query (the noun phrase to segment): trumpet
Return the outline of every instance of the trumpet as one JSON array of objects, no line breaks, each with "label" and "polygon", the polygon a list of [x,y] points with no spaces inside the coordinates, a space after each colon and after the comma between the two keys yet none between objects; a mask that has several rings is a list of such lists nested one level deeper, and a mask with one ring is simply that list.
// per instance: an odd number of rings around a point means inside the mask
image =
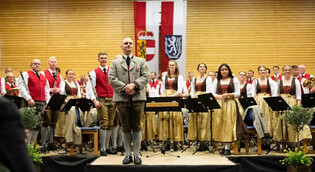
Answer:
[{"label": "trumpet", "polygon": [[302,85],[303,85],[304,88],[311,88],[315,87],[315,78],[309,78],[305,80]]}]

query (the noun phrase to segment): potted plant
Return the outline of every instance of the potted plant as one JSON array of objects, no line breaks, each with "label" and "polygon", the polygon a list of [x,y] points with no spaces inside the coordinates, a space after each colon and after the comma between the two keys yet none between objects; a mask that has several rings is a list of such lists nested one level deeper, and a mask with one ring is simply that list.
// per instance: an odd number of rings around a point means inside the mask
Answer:
[{"label": "potted plant", "polygon": [[296,148],[294,152],[289,149],[290,150],[284,150],[288,156],[282,160],[279,161],[283,164],[281,165],[288,165],[287,172],[311,172],[311,170],[310,165],[311,165],[313,160],[311,157],[305,156],[305,153],[297,148]]},{"label": "potted plant", "polygon": [[29,144],[28,146],[28,150],[29,156],[34,166],[34,168],[36,172],[40,172],[40,164],[44,163],[42,162],[42,158],[37,146],[36,147],[32,144]]},{"label": "potted plant", "polygon": [[287,113],[286,114],[281,116],[281,119],[288,125],[292,126],[293,128],[297,133],[297,148],[300,149],[300,145],[299,132],[303,129],[305,125],[309,125],[312,119],[314,111],[314,109],[307,109],[301,106],[294,105],[291,110],[287,111]]},{"label": "potted plant", "polygon": [[24,125],[26,130],[29,130],[29,136],[27,142],[27,144],[34,144],[35,141],[37,137],[39,128],[40,127],[42,123],[42,119],[40,115],[38,115],[34,107],[24,107],[20,109],[22,121]]}]

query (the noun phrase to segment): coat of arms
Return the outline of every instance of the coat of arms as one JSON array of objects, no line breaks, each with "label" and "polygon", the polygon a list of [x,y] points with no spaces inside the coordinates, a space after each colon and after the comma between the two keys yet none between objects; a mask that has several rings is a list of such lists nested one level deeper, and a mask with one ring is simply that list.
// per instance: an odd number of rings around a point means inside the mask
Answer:
[{"label": "coat of arms", "polygon": [[165,49],[165,53],[168,58],[172,60],[176,60],[179,59],[182,53],[182,35],[165,35],[164,39]]},{"label": "coat of arms", "polygon": [[139,33],[138,31],[137,49],[137,56],[140,57],[147,59],[145,60],[148,61],[149,61],[153,59],[155,54],[155,41],[153,35],[153,33],[149,31],[140,31]]}]

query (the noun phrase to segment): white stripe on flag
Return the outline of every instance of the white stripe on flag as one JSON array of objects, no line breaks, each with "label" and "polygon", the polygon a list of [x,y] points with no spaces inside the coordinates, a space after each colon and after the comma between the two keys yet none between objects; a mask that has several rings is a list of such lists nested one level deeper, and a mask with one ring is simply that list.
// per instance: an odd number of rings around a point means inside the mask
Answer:
[{"label": "white stripe on flag", "polygon": [[174,1],[174,12],[173,19],[174,17],[173,24],[173,35],[182,35],[182,52],[181,56],[177,61],[180,72],[181,76],[182,74],[185,80],[186,76],[185,78],[186,74],[186,25],[187,7],[187,1]]},{"label": "white stripe on flag", "polygon": [[148,32],[153,32],[154,36],[155,44],[155,48],[148,48],[147,46],[146,53],[149,54],[155,54],[153,59],[151,61],[147,62],[147,65],[151,73],[151,71],[157,72],[156,73],[158,77],[159,73],[159,30],[160,14],[161,6],[161,2],[159,1],[147,1],[146,4],[146,28]]},{"label": "white stripe on flag", "polygon": [[[154,54],[155,52],[155,48],[148,48],[147,46],[146,50],[146,54]],[[155,53],[155,55],[156,55],[156,54]],[[148,63],[148,62],[147,61],[147,63]]]}]

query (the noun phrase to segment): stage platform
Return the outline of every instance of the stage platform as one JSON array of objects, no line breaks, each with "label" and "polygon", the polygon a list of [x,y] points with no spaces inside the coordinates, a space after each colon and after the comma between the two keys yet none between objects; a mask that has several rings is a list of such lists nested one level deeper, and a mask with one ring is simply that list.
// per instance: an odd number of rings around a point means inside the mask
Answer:
[{"label": "stage platform", "polygon": [[109,155],[105,157],[100,157],[93,162],[89,164],[85,167],[85,172],[102,172],[100,171],[113,172],[125,171],[132,172],[159,172],[170,171],[174,172],[195,171],[201,172],[206,171],[215,171],[232,172],[236,172],[241,171],[241,167],[237,164],[230,161],[225,157],[218,154],[210,154],[206,152],[199,152],[193,156],[191,152],[186,152],[182,153],[179,151],[175,152],[168,152],[164,155],[159,152],[155,153],[151,152],[143,152],[142,160],[143,164],[141,166],[131,165],[122,165],[123,156]]},{"label": "stage platform", "polygon": [[[281,165],[279,161],[285,157],[284,153],[277,152],[273,151],[267,156],[263,150],[263,155],[257,155],[255,152],[247,153],[241,150],[240,155],[222,156],[216,151],[215,153],[203,152],[198,152],[194,155],[192,154],[194,150],[193,148],[189,148],[186,152],[182,153],[180,152],[182,151],[172,152],[167,151],[164,156],[159,150],[155,153],[151,151],[142,151],[142,158],[143,164],[139,166],[133,165],[122,165],[123,156],[119,154],[115,155],[109,155],[105,157],[94,156],[88,152],[88,154],[71,156],[67,155],[58,155],[55,153],[51,153],[43,157],[42,172],[67,172],[71,171],[80,172],[117,172],[121,171],[126,172],[143,172],[141,171],[150,172],[179,172],[196,171],[200,172],[204,171],[227,172],[246,172],[259,171],[281,172],[286,172],[286,166]],[[314,159],[315,155],[313,154],[307,154]],[[315,166],[313,163],[312,167],[312,171],[315,171]]]}]

